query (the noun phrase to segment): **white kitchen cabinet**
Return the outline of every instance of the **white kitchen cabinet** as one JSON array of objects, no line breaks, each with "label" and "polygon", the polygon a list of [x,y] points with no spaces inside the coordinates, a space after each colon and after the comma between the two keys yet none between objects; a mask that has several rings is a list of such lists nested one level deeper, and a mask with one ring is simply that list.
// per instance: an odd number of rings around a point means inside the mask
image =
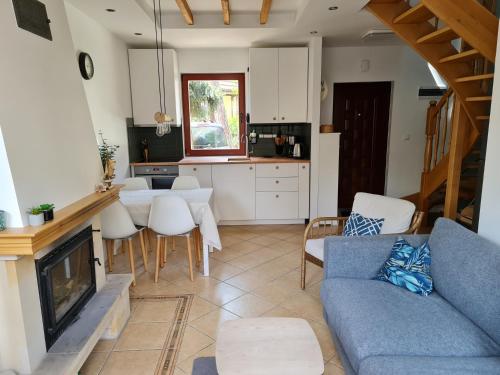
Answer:
[{"label": "white kitchen cabinet", "polygon": [[318,205],[318,216],[338,216],[338,196],[339,174],[339,165],[340,133],[324,133],[319,135],[319,158]]},{"label": "white kitchen cabinet", "polygon": [[225,165],[212,165],[212,177],[215,200],[221,220],[226,221],[236,221],[255,220],[255,197],[256,185],[255,164],[233,165],[223,164]]},{"label": "white kitchen cabinet", "polygon": [[298,163],[266,163],[262,164],[257,164],[257,168],[256,177],[266,177],[270,178],[279,177],[294,177],[298,176]]},{"label": "white kitchen cabinet", "polygon": [[299,163],[298,166],[298,171],[299,175],[298,180],[299,189],[298,202],[298,217],[306,219],[310,217],[309,211],[310,205],[310,163]]},{"label": "white kitchen cabinet", "polygon": [[273,220],[298,219],[298,192],[256,192],[256,219],[261,220]]},{"label": "white kitchen cabinet", "polygon": [[279,102],[278,106],[279,110],[279,122],[294,123],[307,122],[308,88],[308,48],[279,48]]},{"label": "white kitchen cabinet", "polygon": [[308,90],[308,47],[299,47],[297,48],[250,48],[250,97],[249,101],[250,107],[250,123],[296,123],[307,122]]},{"label": "white kitchen cabinet", "polygon": [[250,123],[277,123],[279,114],[278,109],[278,79],[279,71],[278,67],[279,59],[279,52],[277,48],[250,48],[249,56],[250,58],[250,88],[249,86],[250,96],[249,103],[251,108],[250,113]]},{"label": "white kitchen cabinet", "polygon": [[256,178],[256,191],[259,192],[287,192],[285,191],[295,192],[299,190],[299,183],[297,177],[291,177],[281,178]]},{"label": "white kitchen cabinet", "polygon": [[[157,56],[155,49],[129,49],[129,61],[132,101],[134,124],[138,126],[152,126],[156,124],[154,120],[154,114],[160,111],[160,102],[158,89]],[[181,111],[180,82],[176,51],[166,48],[163,52],[165,84],[166,92],[166,113],[173,118],[172,124],[180,125],[182,117]]]},{"label": "white kitchen cabinet", "polygon": [[213,188],[212,179],[212,165],[179,165],[179,176],[193,176],[197,178],[202,188]]}]

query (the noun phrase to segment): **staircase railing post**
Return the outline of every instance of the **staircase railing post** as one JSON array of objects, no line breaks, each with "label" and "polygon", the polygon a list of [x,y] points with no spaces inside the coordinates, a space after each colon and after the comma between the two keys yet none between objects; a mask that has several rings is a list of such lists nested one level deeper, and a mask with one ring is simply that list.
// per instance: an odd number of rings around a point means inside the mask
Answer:
[{"label": "staircase railing post", "polygon": [[424,214],[423,222],[427,222],[428,201],[427,197],[423,195],[427,181],[427,177],[431,169],[431,165],[433,152],[433,139],[435,135],[436,129],[436,109],[437,101],[431,101],[429,106],[427,110],[426,129],[426,139],[424,159],[424,166],[421,178],[421,185],[418,204],[419,208]]},{"label": "staircase railing post", "polygon": [[449,155],[448,174],[446,184],[446,192],[444,210],[444,216],[453,220],[455,220],[457,216],[458,201],[464,149],[464,144],[470,123],[468,117],[462,107],[463,105],[461,101],[457,98],[455,98],[454,112],[453,116]]}]

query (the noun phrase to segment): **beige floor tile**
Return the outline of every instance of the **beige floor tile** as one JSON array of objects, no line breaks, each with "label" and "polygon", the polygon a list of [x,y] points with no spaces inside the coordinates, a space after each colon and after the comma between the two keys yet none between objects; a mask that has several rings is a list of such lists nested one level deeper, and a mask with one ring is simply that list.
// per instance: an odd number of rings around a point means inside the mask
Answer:
[{"label": "beige floor tile", "polygon": [[280,305],[291,310],[295,311],[304,317],[308,319],[313,320],[319,322],[323,322],[323,308],[320,301],[305,292],[300,292],[290,296],[290,297]]},{"label": "beige floor tile", "polygon": [[194,355],[203,349],[214,343],[213,339],[197,330],[187,325],[184,335],[178,357],[178,364],[190,357]]},{"label": "beige floor tile", "polygon": [[101,340],[103,339],[99,340],[93,350],[93,352],[110,352],[113,348],[116,343],[116,340]]},{"label": "beige floor tile", "polygon": [[98,375],[102,368],[109,354],[104,352],[97,352],[93,351],[87,359],[82,367],[79,372],[80,375]]},{"label": "beige floor tile", "polygon": [[274,250],[269,248],[262,248],[259,250],[257,250],[243,256],[235,258],[228,262],[228,263],[246,270],[250,269],[276,258],[281,255]]},{"label": "beige floor tile", "polygon": [[322,283],[322,281],[320,281],[318,282],[310,285],[306,285],[306,287],[305,291],[312,296],[318,299],[320,299],[320,291]]},{"label": "beige floor tile", "polygon": [[185,294],[190,292],[183,289],[178,286],[176,286],[167,281],[160,278],[158,283],[154,283],[154,274],[146,273],[140,277],[136,279],[137,283],[135,287],[130,287],[130,292],[131,296],[158,295],[170,295]]},{"label": "beige floor tile", "polygon": [[280,241],[280,240],[274,237],[267,235],[260,235],[251,239],[250,242],[263,246],[268,246],[276,243]]},{"label": "beige floor tile", "polygon": [[256,296],[249,294],[243,296],[223,306],[227,310],[241,317],[246,318],[257,317],[269,310],[271,310],[275,305],[263,299]]},{"label": "beige floor tile", "polygon": [[275,307],[268,311],[267,311],[260,316],[265,317],[279,317],[298,318],[304,318],[296,312],[285,308],[281,306],[275,306]]},{"label": "beige floor tile", "polygon": [[181,362],[179,363],[178,361],[177,367],[179,367],[185,373],[190,374],[192,373],[193,363],[196,358],[203,357],[211,357],[215,356],[215,344],[212,344],[197,353],[187,358]]},{"label": "beige floor tile", "polygon": [[229,234],[227,235],[221,235],[221,241],[223,248],[225,248],[241,242],[242,240],[242,239],[233,235]]},{"label": "beige floor tile", "polygon": [[220,283],[212,287],[208,288],[198,293],[199,296],[219,306],[221,306],[245,294],[246,292],[240,289],[228,284],[224,283]]},{"label": "beige floor tile", "polygon": [[134,323],[145,322],[172,322],[178,305],[178,301],[158,300],[152,300],[150,301],[140,301],[135,307],[131,314],[130,321]]},{"label": "beige floor tile", "polygon": [[246,272],[226,280],[225,282],[236,287],[240,289],[248,292],[260,287],[261,286],[265,285],[267,281],[255,275],[248,272]]},{"label": "beige floor tile", "polygon": [[233,235],[243,240],[250,240],[258,236],[258,234],[256,233],[243,230],[242,230],[235,232]]},{"label": "beige floor tile", "polygon": [[101,375],[141,375],[154,374],[157,365],[161,354],[161,350],[146,350],[144,351],[135,351],[113,352],[111,353],[102,370]]},{"label": "beige floor tile", "polygon": [[[183,375],[188,374],[182,370],[182,369],[177,366],[174,370],[173,375]],[[190,372],[189,374],[191,374]]]},{"label": "beige floor tile", "polygon": [[252,291],[251,293],[265,300],[274,304],[280,304],[285,301],[292,295],[295,293],[287,288],[277,283],[271,282],[268,284],[260,287]]},{"label": "beige floor tile", "polygon": [[284,241],[279,241],[275,243],[268,246],[268,248],[272,249],[273,250],[278,254],[280,255],[284,255],[297,250],[301,248],[300,244],[297,244]]},{"label": "beige floor tile", "polygon": [[[245,270],[243,269],[227,263],[221,263],[221,264],[217,266],[210,270],[210,276],[221,281],[224,281],[243,272]],[[212,263],[212,260],[209,262]]]},{"label": "beige floor tile", "polygon": [[198,296],[194,296],[189,314],[188,320],[193,321],[201,317],[218,308],[219,307],[214,304],[213,304]]},{"label": "beige floor tile", "polygon": [[145,350],[162,349],[168,334],[171,324],[169,323],[152,323],[129,323],[120,336],[113,350],[115,351],[132,350]]},{"label": "beige floor tile", "polygon": [[329,361],[336,356],[336,352],[334,344],[332,340],[331,334],[327,326],[313,321],[309,320],[309,324],[315,333],[321,348],[323,356],[324,361]]},{"label": "beige floor tile", "polygon": [[182,289],[189,291],[191,293],[198,294],[206,290],[214,287],[220,283],[220,281],[210,277],[204,277],[198,274],[192,282],[188,277],[179,279],[174,281],[173,284],[177,286]]},{"label": "beige floor tile", "polygon": [[224,309],[219,308],[195,320],[190,322],[191,326],[204,333],[216,341],[218,330],[220,325],[226,321],[231,320],[238,319],[240,317]]}]

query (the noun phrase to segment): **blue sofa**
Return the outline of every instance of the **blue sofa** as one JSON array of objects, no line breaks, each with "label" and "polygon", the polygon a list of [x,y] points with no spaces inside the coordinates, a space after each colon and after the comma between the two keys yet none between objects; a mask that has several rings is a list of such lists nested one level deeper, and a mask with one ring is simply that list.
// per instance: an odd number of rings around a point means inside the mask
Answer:
[{"label": "blue sofa", "polygon": [[431,251],[431,272],[434,284],[434,292],[427,297],[418,295],[391,284],[373,279],[390,254],[396,235],[369,237],[328,237],[325,242],[324,279],[321,290],[321,298],[324,306],[325,316],[347,374],[371,375],[412,374],[438,375],[449,374],[500,374],[500,248],[450,220],[439,219],[430,236],[403,236],[413,245],[419,245],[428,238]]}]

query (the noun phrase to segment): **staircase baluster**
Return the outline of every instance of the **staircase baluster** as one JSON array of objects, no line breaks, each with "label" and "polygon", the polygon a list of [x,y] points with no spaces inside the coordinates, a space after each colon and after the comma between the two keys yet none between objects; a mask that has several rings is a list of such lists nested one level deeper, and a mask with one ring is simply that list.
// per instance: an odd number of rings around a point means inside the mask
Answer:
[{"label": "staircase baluster", "polygon": [[437,118],[437,122],[436,131],[434,139],[434,150],[433,148],[434,161],[433,165],[434,167],[437,165],[438,161],[439,149],[439,145],[442,122],[441,119],[442,107],[438,107]]},{"label": "staircase baluster", "polygon": [[445,152],[446,143],[447,137],[448,125],[449,107],[450,97],[448,97],[446,101],[445,110],[445,121],[442,140],[442,145],[441,156],[440,160],[444,158]]}]

